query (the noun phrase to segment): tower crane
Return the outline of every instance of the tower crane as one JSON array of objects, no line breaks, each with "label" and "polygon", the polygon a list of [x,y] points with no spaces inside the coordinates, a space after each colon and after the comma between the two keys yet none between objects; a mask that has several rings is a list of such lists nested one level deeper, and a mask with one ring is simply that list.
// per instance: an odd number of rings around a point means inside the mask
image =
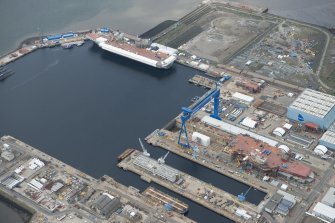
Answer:
[{"label": "tower crane", "polygon": [[[212,117],[216,119],[221,120],[218,113],[220,90],[216,84],[216,86],[199,99],[193,104],[189,107],[182,107],[182,109],[181,122],[182,122],[179,134],[178,140],[178,144],[186,148],[190,148],[190,145],[186,127],[186,122],[210,101],[214,98],[214,109],[213,114],[209,115]],[[182,143],[181,141],[181,137],[184,133],[186,139],[186,143]]]},{"label": "tower crane", "polygon": [[165,162],[165,160],[169,153],[169,150],[164,156],[159,158],[158,161],[159,164],[164,164]]},{"label": "tower crane", "polygon": [[146,157],[150,157],[150,152],[149,154],[146,148],[145,148],[140,138],[139,137],[139,142],[143,151],[143,155],[148,156]]}]

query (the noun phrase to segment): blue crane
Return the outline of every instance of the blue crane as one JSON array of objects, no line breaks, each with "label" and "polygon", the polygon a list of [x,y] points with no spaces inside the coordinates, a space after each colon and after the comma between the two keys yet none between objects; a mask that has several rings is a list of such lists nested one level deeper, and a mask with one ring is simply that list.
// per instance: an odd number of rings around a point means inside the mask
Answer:
[{"label": "blue crane", "polygon": [[[216,119],[221,120],[218,113],[219,101],[220,94],[220,90],[216,85],[216,87],[207,92],[206,94],[199,99],[193,104],[189,107],[182,107],[182,111],[181,122],[182,122],[179,134],[178,140],[178,144],[186,148],[190,148],[190,145],[186,127],[186,122],[196,113],[202,108],[210,101],[214,98],[214,109],[213,114],[209,115],[212,117]],[[181,138],[182,134],[185,134],[186,142],[187,143],[181,143]]]},{"label": "blue crane", "polygon": [[251,188],[251,185],[248,190],[244,193],[243,192],[237,196],[240,202],[244,202],[246,199],[246,197]]}]

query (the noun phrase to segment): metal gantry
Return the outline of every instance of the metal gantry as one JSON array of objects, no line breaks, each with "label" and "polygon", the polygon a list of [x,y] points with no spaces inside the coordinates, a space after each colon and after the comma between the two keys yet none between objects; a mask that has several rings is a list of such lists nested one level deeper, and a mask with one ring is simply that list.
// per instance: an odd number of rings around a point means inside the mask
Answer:
[{"label": "metal gantry", "polygon": [[[210,116],[216,119],[221,120],[219,116],[219,104],[220,90],[216,85],[212,90],[208,91],[204,96],[197,100],[194,104],[189,107],[182,107],[182,111],[181,122],[182,122],[179,134],[178,140],[178,144],[186,148],[190,148],[190,145],[186,127],[186,122],[195,114],[209,102],[213,99],[214,99],[214,108],[213,112]],[[181,137],[184,133],[186,139],[186,143],[182,143],[181,141]]]}]

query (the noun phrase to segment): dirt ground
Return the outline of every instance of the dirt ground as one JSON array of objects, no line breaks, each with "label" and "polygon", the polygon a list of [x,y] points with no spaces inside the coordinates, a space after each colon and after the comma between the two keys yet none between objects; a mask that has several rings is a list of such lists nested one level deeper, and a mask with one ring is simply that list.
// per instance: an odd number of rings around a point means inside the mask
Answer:
[{"label": "dirt ground", "polygon": [[271,26],[271,22],[261,19],[262,18],[257,19],[227,12],[217,12],[217,18],[209,22],[209,27],[204,31],[184,45],[182,49],[192,54],[220,63],[226,58],[230,56],[261,33],[265,32],[265,30]]}]

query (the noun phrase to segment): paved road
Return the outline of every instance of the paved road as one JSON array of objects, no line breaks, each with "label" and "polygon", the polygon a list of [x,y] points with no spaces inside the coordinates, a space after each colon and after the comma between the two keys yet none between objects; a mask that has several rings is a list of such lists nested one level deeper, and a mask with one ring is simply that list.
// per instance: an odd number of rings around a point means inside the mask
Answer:
[{"label": "paved road", "polygon": [[309,196],[306,199],[304,203],[306,204],[302,208],[297,211],[293,217],[293,218],[288,219],[287,223],[299,223],[301,222],[303,218],[305,213],[310,206],[318,197],[322,192],[321,192],[324,188],[325,186],[333,175],[334,173],[334,169],[332,168],[335,162],[334,160],[331,164],[331,168],[330,168],[325,172],[323,176],[318,183],[313,189]]}]

